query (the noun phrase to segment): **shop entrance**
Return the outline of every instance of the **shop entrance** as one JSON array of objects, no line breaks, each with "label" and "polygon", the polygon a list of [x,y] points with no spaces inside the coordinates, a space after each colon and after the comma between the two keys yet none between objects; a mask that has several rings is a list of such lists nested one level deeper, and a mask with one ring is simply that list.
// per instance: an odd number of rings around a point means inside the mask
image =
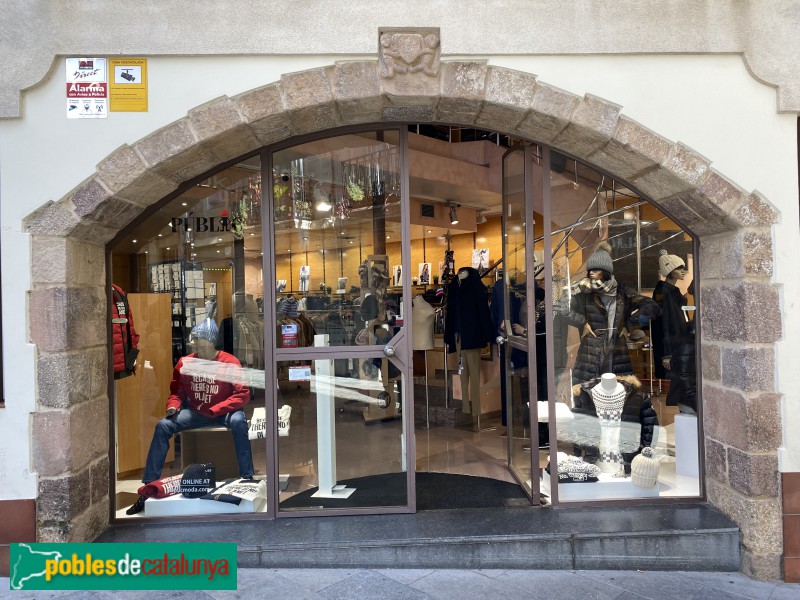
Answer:
[{"label": "shop entrance", "polygon": [[[118,242],[113,252],[114,281],[129,292],[127,300],[140,336],[137,378],[122,372],[116,384],[117,516],[124,517],[145,473],[157,470],[162,493],[193,464],[214,463],[218,482],[246,476],[247,462],[227,415],[238,411],[246,422],[256,488],[234,510],[227,502],[165,497],[144,503],[144,517],[247,512],[281,516],[410,512],[424,509],[521,506],[568,501],[699,496],[697,406],[690,401],[693,373],[682,372],[680,409],[667,401],[668,384],[656,346],[662,337],[654,300],[668,275],[661,262],[687,267],[681,280],[670,284],[682,294],[690,293],[695,245],[681,227],[632,189],[593,168],[543,146],[480,130],[423,125],[361,129],[264,148],[229,165],[182,191]],[[220,382],[234,383],[237,400],[200,427],[180,432],[153,469],[151,437],[176,368],[200,341],[212,342],[232,372],[222,378],[217,358],[189,373],[184,392],[194,397],[169,399],[177,409],[216,403]],[[593,347],[585,341],[587,309],[576,309],[588,267],[599,257],[620,288],[615,322],[591,324],[606,342]],[[656,483],[645,488],[631,482],[631,462],[647,445],[655,457]],[[620,406],[607,407],[592,389],[604,373],[620,374],[613,391]],[[690,295],[680,313],[690,325],[694,311]]]}]

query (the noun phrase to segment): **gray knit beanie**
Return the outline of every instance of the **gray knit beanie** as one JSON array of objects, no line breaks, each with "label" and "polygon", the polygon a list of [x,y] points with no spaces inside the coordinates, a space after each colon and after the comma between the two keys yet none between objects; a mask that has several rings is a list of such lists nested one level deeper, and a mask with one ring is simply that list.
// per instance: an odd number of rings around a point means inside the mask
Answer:
[{"label": "gray knit beanie", "polygon": [[601,242],[598,246],[598,248],[589,258],[586,264],[587,271],[595,269],[600,269],[606,271],[610,274],[613,274],[613,263],[610,253],[612,249],[610,245],[606,242]]}]

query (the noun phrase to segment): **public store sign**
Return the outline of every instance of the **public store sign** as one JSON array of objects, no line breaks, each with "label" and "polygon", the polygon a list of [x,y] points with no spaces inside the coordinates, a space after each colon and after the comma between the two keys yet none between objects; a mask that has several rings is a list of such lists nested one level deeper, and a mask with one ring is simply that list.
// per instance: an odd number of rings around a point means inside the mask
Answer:
[{"label": "public store sign", "polygon": [[74,119],[88,119],[107,118],[108,106],[108,96],[107,67],[105,58],[66,58],[66,84],[67,118]]},{"label": "public store sign", "polygon": [[147,58],[122,58],[120,59],[109,59],[110,83],[109,92],[110,110],[117,112],[148,112]]}]

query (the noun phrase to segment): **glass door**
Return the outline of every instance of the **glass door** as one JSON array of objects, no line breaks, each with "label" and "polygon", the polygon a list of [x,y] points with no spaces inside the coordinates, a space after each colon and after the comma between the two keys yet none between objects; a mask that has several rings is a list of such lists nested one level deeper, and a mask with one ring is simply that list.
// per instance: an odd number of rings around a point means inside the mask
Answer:
[{"label": "glass door", "polygon": [[541,306],[543,291],[535,282],[537,270],[534,248],[533,177],[532,167],[536,156],[537,146],[511,149],[503,159],[503,279],[497,283],[503,286],[503,299],[500,347],[503,412],[508,435],[508,462],[510,470],[529,496],[538,502],[539,494],[538,468],[540,446],[546,452],[546,426],[541,440],[536,401],[540,397],[542,385],[536,383],[543,380],[545,373],[544,331],[537,329],[536,309]]},{"label": "glass door", "polygon": [[285,423],[271,442],[273,477],[280,482],[277,497],[278,515],[328,513],[410,512],[415,511],[413,445],[413,394],[408,393],[411,386],[410,319],[404,320],[405,312],[410,310],[410,273],[400,265],[410,265],[408,210],[402,155],[406,136],[400,131],[369,131],[313,141],[277,151],[270,156],[273,212],[270,257],[263,262],[267,289],[274,284],[272,314],[272,367],[276,390],[274,411],[276,422]]}]

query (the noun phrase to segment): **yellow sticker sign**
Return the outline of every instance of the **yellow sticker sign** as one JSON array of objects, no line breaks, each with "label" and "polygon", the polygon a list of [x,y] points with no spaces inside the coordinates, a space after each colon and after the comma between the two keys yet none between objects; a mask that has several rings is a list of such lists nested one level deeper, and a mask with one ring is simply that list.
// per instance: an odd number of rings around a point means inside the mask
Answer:
[{"label": "yellow sticker sign", "polygon": [[120,112],[148,112],[147,68],[147,58],[121,58],[119,59],[109,59],[109,110]]}]

